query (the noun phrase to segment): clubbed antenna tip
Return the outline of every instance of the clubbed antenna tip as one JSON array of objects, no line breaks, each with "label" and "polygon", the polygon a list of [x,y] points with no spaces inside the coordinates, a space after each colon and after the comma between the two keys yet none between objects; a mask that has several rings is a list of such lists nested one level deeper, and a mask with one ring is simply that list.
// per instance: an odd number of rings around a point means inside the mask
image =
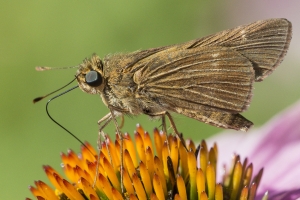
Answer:
[{"label": "clubbed antenna tip", "polygon": [[38,66],[34,69],[37,71],[43,71],[50,70],[53,68],[49,67],[42,67]]},{"label": "clubbed antenna tip", "polygon": [[34,99],[33,98],[33,103],[35,103],[45,98],[46,97],[38,97]]}]

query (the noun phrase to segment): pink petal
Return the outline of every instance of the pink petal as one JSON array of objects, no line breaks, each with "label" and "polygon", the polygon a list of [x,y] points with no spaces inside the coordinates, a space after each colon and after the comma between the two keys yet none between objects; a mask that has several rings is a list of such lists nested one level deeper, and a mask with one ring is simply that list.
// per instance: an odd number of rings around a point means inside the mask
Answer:
[{"label": "pink petal", "polygon": [[[297,194],[300,198],[300,101],[276,116],[261,128],[252,130],[247,133],[239,133],[232,131],[226,131],[207,140],[208,145],[211,146],[213,142],[217,142],[219,151],[218,176],[222,175],[222,167],[224,163],[229,167],[228,159],[235,153],[239,154],[242,159],[248,157],[249,161],[254,164],[255,174],[260,168],[264,168],[263,178],[257,192],[261,194],[269,190],[269,197],[276,195],[279,193],[274,194],[275,190],[277,192],[291,191],[293,195]],[[290,193],[283,193],[280,195],[290,195]]]}]

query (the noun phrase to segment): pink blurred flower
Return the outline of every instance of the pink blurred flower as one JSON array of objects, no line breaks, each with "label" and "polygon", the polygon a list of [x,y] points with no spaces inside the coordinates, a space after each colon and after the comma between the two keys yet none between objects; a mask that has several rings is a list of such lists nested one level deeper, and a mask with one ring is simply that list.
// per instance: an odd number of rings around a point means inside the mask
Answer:
[{"label": "pink blurred flower", "polygon": [[257,191],[257,199],[261,199],[264,193],[268,192],[269,199],[285,199],[289,200],[300,199],[300,101],[276,116],[262,127],[247,133],[237,133],[230,130],[210,138],[207,142],[210,147],[214,141],[216,141],[220,150],[218,158],[218,174],[221,175],[225,172],[221,165],[230,166],[228,162],[228,158],[237,152],[242,158],[248,158],[248,160],[254,164],[254,175],[262,168],[264,168],[263,176]]}]

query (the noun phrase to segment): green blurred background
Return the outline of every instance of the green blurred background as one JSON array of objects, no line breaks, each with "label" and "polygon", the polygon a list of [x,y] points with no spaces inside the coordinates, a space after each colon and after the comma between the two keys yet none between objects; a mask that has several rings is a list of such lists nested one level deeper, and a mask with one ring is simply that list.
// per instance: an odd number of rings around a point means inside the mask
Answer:
[{"label": "green blurred background", "polygon": [[[0,169],[0,199],[22,199],[32,196],[26,187],[33,184],[33,180],[42,180],[49,183],[42,169],[42,164],[48,164],[59,170],[60,166],[60,160],[59,153],[71,148],[78,152],[80,144],[73,138],[49,119],[45,111],[46,100],[33,105],[32,99],[50,92],[64,85],[74,77],[75,70],[64,70],[41,72],[35,72],[34,67],[39,65],[56,66],[70,66],[80,64],[84,58],[96,52],[101,58],[110,53],[125,52],[172,44],[180,43],[240,25],[262,19],[283,17],[289,19],[293,24],[294,31],[293,38],[289,52],[284,61],[275,73],[261,84],[255,84],[254,96],[250,109],[243,114],[255,123],[255,128],[260,126],[278,112],[295,102],[300,96],[299,86],[300,58],[297,47],[300,45],[299,28],[300,13],[298,9],[300,5],[299,1],[249,1],[105,1],[65,1],[54,0],[50,1],[2,1],[0,9],[0,38],[1,96],[0,110],[1,114],[0,127],[1,140],[0,147],[1,156]],[[97,135],[97,120],[108,113],[108,109],[104,107],[99,96],[85,94],[79,88],[51,102],[49,107],[50,112],[55,119],[84,141],[88,141],[95,147]],[[175,119],[178,129],[188,137],[199,140],[222,130],[176,114]],[[161,123],[149,120],[147,116],[141,116],[134,118],[126,118],[123,131],[133,132],[136,123],[140,123],[149,131]],[[114,128],[111,124],[105,131],[109,133],[114,137]]]}]

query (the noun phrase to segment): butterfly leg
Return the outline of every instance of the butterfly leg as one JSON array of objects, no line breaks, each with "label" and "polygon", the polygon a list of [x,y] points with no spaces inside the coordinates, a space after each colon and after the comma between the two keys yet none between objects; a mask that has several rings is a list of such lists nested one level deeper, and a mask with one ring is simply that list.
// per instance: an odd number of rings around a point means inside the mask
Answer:
[{"label": "butterfly leg", "polygon": [[156,116],[161,116],[162,118],[162,125],[163,129],[166,129],[164,130],[167,134],[166,125],[165,117],[167,117],[168,118],[171,126],[173,130],[176,135],[180,140],[182,144],[185,148],[186,149],[187,149],[185,141],[182,136],[182,134],[179,134],[178,130],[177,129],[173,119],[171,115],[168,111],[162,111],[164,112],[152,113],[147,115],[155,117]]},{"label": "butterfly leg", "polygon": [[[108,155],[110,159],[111,164],[113,165],[111,154],[107,144],[107,136],[104,134],[103,129],[113,120],[115,124],[116,130],[117,128],[117,133],[121,141],[121,149],[123,149],[123,137],[120,131],[120,129],[116,120],[116,116],[115,112],[113,108],[109,108],[110,110],[111,111],[107,114],[97,122],[99,126],[99,128],[97,144],[99,152],[98,157],[96,169],[96,177],[95,175],[93,186],[95,186],[98,176],[99,170],[99,166],[100,160],[99,162],[100,157],[101,147],[101,136],[104,138],[106,147],[107,149]],[[122,194],[124,190],[123,183],[123,175],[121,172],[121,186]],[[121,156],[121,171],[123,167],[123,152],[122,150],[120,154]],[[121,117],[122,123],[121,121],[121,126],[123,126],[124,120],[124,118],[122,114],[121,113]],[[119,116],[119,113],[116,115]]]},{"label": "butterfly leg", "polygon": [[127,112],[129,111],[124,110],[116,109],[112,106],[108,106],[109,110],[110,108],[111,118],[114,122],[117,132],[118,135],[120,140],[120,150],[121,148],[120,154],[121,162],[120,171],[120,175],[121,189],[122,193],[124,193],[123,176],[123,170],[124,166],[123,155],[123,136],[120,131],[120,129],[118,123],[116,119],[117,116],[122,116],[122,121],[121,126],[123,126],[124,118],[122,113]]},{"label": "butterfly leg", "polygon": [[[101,147],[101,135],[104,138],[107,150],[110,158],[110,161],[113,165],[111,156],[110,151],[106,142],[107,142],[107,138],[103,130],[109,123],[112,119],[111,113],[109,113],[103,117],[97,122],[99,126],[98,137],[97,141],[98,155],[96,169],[96,176],[94,178],[93,187],[95,187],[98,176],[99,170],[100,157]],[[101,123],[105,122],[104,123],[104,124]]]}]

